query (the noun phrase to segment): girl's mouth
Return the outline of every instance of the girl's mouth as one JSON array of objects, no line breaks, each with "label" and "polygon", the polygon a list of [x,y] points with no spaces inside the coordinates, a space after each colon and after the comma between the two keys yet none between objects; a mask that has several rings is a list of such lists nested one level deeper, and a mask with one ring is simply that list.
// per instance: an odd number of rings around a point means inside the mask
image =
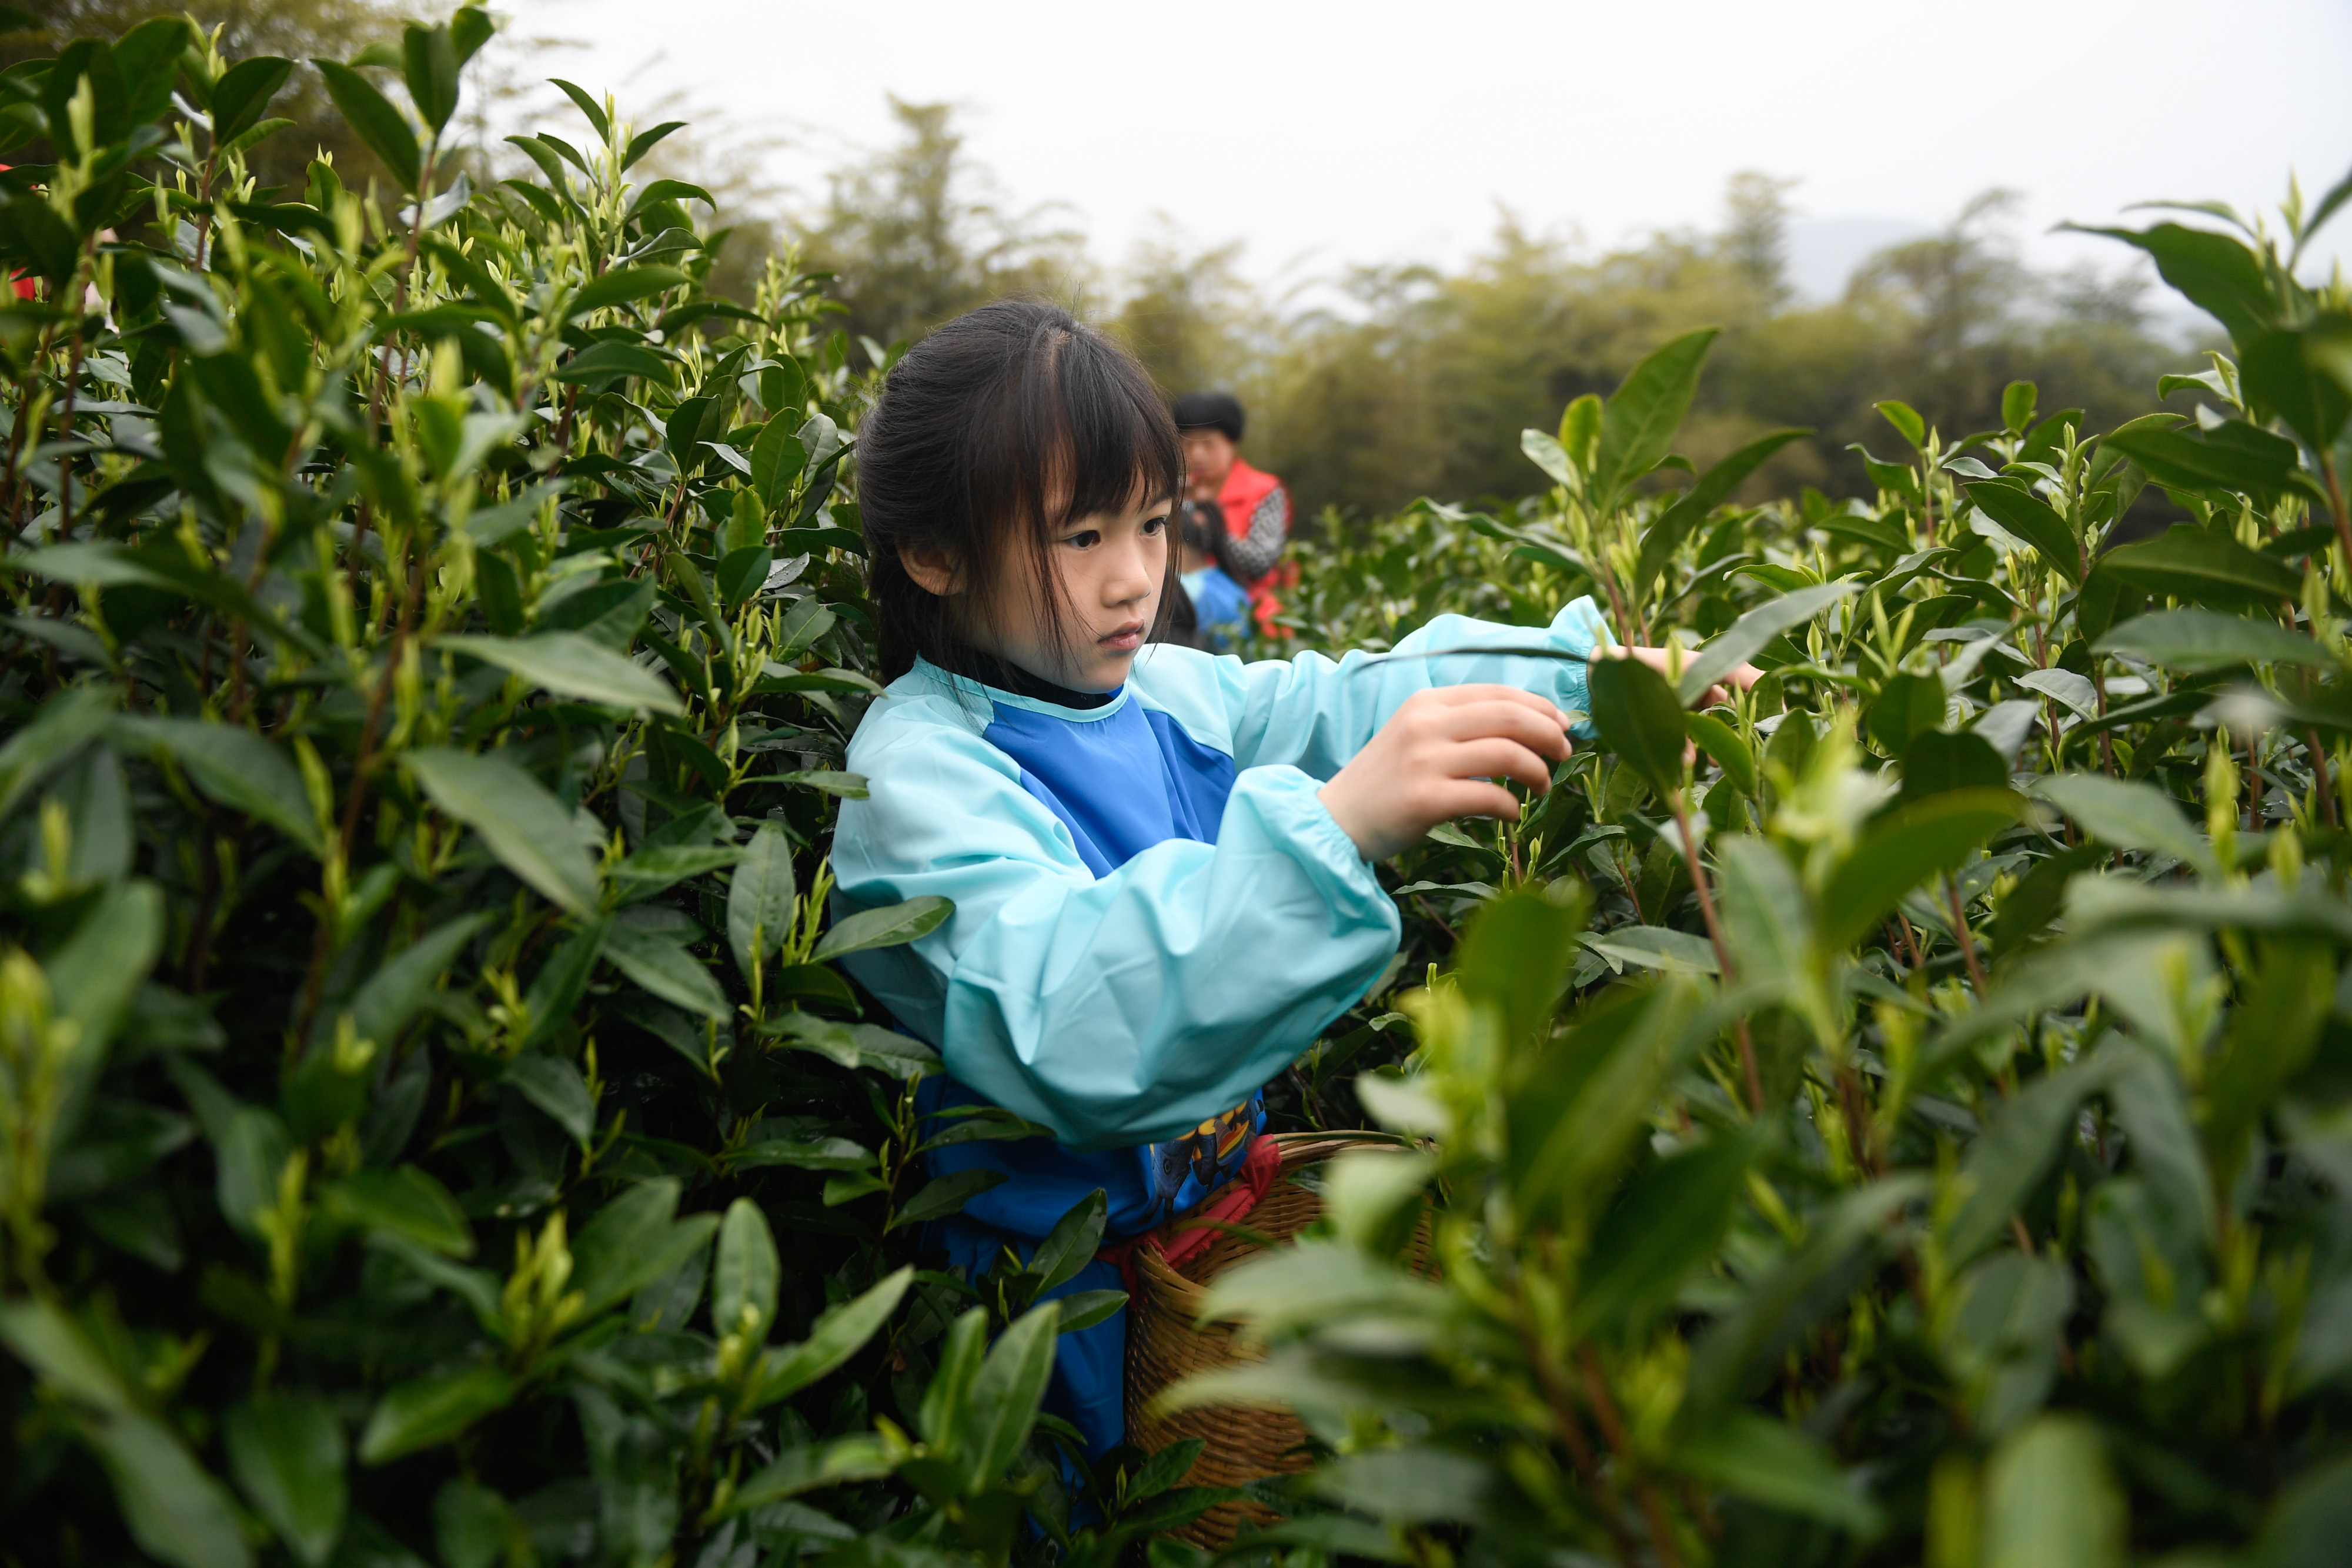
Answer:
[{"label": "girl's mouth", "polygon": [[1141,645],[1145,630],[1144,624],[1139,621],[1129,622],[1098,638],[1097,645],[1107,651],[1118,653],[1132,652]]}]

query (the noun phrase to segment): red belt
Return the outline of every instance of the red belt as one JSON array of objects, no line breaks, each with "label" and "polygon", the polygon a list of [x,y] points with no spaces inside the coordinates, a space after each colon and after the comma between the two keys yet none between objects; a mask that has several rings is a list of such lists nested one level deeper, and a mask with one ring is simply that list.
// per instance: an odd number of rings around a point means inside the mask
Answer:
[{"label": "red belt", "polygon": [[1116,1265],[1131,1297],[1139,1288],[1134,1258],[1138,1249],[1148,1247],[1160,1253],[1171,1268],[1180,1267],[1223,1234],[1222,1226],[1238,1224],[1252,1211],[1272,1187],[1281,1170],[1281,1149],[1271,1137],[1255,1136],[1238,1175],[1182,1219],[1099,1249],[1097,1258]]}]

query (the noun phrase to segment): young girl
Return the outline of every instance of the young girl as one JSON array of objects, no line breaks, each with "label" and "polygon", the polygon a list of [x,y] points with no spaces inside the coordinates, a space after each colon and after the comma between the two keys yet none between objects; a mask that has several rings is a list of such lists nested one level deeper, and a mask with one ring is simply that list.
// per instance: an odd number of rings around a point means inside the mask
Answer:
[{"label": "young girl", "polygon": [[[1097,1188],[1108,1196],[1107,1241],[1135,1237],[1195,1206],[1242,1171],[1265,1118],[1260,1091],[1368,988],[1399,946],[1400,916],[1372,868],[1456,815],[1517,816],[1502,778],[1544,790],[1586,696],[1581,663],[1490,654],[1255,663],[1150,641],[1176,582],[1169,520],[1183,482],[1179,435],[1147,374],[1126,351],[1056,308],[1008,301],[943,326],[898,361],[861,431],[857,474],[887,694],[867,712],[847,755],[870,793],[842,807],[833,859],[844,913],[932,894],[953,900],[951,918],[919,942],[845,960],[900,1025],[940,1050],[947,1075],[925,1084],[924,1109],[992,1102],[1051,1129],[1054,1138],[954,1144],[932,1155],[937,1172],[985,1168],[1007,1176],[937,1229],[952,1262],[976,1278],[1010,1245],[1023,1255]],[[1061,1340],[1048,1407],[1076,1424],[1097,1457],[1122,1437],[1123,1314]],[[1538,644],[1582,654],[1600,635],[1591,601],[1579,599],[1541,632],[1443,616],[1400,643],[1400,653]],[[1098,1260],[1066,1289],[1118,1289],[1118,1270]]]}]

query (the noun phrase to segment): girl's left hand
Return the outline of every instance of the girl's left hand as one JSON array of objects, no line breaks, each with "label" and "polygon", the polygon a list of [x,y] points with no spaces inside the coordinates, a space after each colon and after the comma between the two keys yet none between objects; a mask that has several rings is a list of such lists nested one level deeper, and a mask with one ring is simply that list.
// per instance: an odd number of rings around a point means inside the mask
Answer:
[{"label": "girl's left hand", "polygon": [[[1618,656],[1630,656],[1648,665],[1671,679],[1675,678],[1671,664],[1677,655],[1685,668],[1693,658],[1690,651],[1639,646],[1621,646],[1615,652]],[[1724,679],[1744,692],[1751,688],[1766,673],[1752,664],[1741,664],[1725,674]],[[1718,684],[1709,687],[1698,706],[1703,707],[1719,705],[1728,700],[1724,685]]]}]

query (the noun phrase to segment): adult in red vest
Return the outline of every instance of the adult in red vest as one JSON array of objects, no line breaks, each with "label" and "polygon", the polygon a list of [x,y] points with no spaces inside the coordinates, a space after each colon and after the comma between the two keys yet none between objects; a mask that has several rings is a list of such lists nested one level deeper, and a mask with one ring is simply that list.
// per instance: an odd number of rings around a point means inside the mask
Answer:
[{"label": "adult in red vest", "polygon": [[1182,437],[1191,499],[1218,503],[1229,535],[1219,559],[1225,570],[1247,590],[1262,635],[1288,635],[1275,621],[1281,608],[1276,591],[1296,581],[1296,566],[1281,559],[1290,529],[1293,510],[1286,489],[1278,478],[1251,466],[1239,456],[1238,447],[1245,431],[1245,417],[1239,401],[1229,392],[1190,392],[1177,398],[1173,413]]},{"label": "adult in red vest", "polygon": [[[27,274],[19,273],[9,279],[16,298],[28,301],[37,298],[37,287],[34,279]],[[11,165],[0,162],[0,172],[5,172]]]}]

